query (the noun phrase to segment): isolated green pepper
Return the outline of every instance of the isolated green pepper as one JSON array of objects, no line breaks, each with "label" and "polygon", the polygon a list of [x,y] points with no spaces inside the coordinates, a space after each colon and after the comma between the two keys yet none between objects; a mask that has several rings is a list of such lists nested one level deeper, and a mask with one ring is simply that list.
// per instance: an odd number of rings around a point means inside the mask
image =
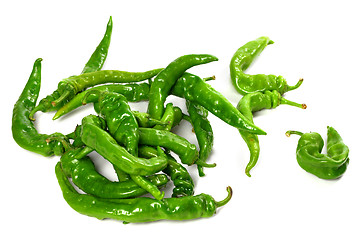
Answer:
[{"label": "isolated green pepper", "polygon": [[323,138],[319,134],[315,132],[305,133],[304,134],[298,131],[287,131],[285,135],[289,136],[292,134],[296,134],[301,136],[298,142],[296,153],[297,157],[297,161],[301,168],[310,173],[320,178],[325,179],[334,179],[338,178],[342,176],[346,170],[349,162],[349,148],[344,144],[342,138],[333,127],[327,126],[327,154],[321,154],[324,144]]},{"label": "isolated green pepper", "polygon": [[260,92],[276,90],[282,95],[286,92],[298,88],[302,83],[303,79],[300,79],[295,86],[289,86],[287,83],[285,78],[281,76],[260,74],[252,75],[247,74],[243,72],[250,66],[253,61],[264,49],[267,45],[275,43],[267,37],[261,37],[249,42],[239,48],[234,54],[231,60],[230,65],[230,74],[232,82],[236,90],[243,95],[250,93],[256,92]]}]

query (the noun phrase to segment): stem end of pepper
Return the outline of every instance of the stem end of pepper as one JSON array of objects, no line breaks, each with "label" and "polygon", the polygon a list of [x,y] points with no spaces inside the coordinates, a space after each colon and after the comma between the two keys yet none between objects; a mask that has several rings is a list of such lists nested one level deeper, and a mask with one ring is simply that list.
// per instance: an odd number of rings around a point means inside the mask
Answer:
[{"label": "stem end of pepper", "polygon": [[227,197],[224,199],[220,201],[215,202],[216,207],[220,207],[223,206],[229,202],[232,196],[232,189],[229,185],[226,189],[228,193]]}]

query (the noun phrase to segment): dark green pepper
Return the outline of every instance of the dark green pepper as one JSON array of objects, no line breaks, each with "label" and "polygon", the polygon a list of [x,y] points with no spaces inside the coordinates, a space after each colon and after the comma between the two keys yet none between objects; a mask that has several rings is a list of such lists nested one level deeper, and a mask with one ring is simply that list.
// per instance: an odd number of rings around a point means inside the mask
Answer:
[{"label": "dark green pepper", "polygon": [[61,141],[55,140],[61,138],[65,140],[67,139],[62,133],[44,134],[39,134],[33,123],[29,118],[29,114],[34,108],[39,95],[41,80],[41,63],[42,59],[38,58],[35,62],[30,76],[22,92],[14,106],[12,118],[12,132],[13,138],[19,146],[25,149],[45,156],[62,155],[64,151],[64,147]]},{"label": "dark green pepper", "polygon": [[205,217],[211,217],[216,213],[216,209],[228,203],[232,195],[232,191],[230,187],[227,187],[228,195],[224,200],[216,201],[209,195],[205,194],[201,194],[194,196],[188,196],[177,198],[167,198],[160,200],[145,197],[141,197],[129,199],[104,199],[85,194],[79,194],[73,187],[62,170],[59,162],[55,169],[56,176],[66,202],[76,211],[82,214],[100,219],[110,218],[126,222],[148,222],[160,220],[187,220]]},{"label": "dark green pepper", "polygon": [[[166,168],[162,170],[165,173],[170,177],[174,185],[172,197],[192,196],[194,193],[194,184],[192,178],[186,168],[179,163],[169,154],[167,154],[168,160],[168,164]],[[139,155],[146,158],[151,158],[157,156],[157,150],[152,147],[143,145],[139,147]]]},{"label": "dark green pepper", "polygon": [[222,94],[218,92],[214,89],[202,79],[195,75],[188,73],[184,73],[180,79],[176,83],[173,87],[171,93],[175,95],[186,99],[200,105],[216,116],[222,120],[226,123],[234,127],[250,132],[257,134],[265,135],[266,133],[251,122],[236,109]]},{"label": "dark green pepper", "polygon": [[301,136],[298,142],[296,153],[297,157],[297,161],[301,168],[310,173],[320,178],[325,179],[335,179],[341,177],[345,172],[349,162],[349,149],[343,142],[342,138],[334,128],[329,126],[327,129],[327,154],[321,154],[324,144],[323,138],[319,134],[315,132],[305,133],[304,134],[298,131],[287,131],[285,135],[289,136],[292,134],[296,134]]},{"label": "dark green pepper", "polygon": [[204,54],[191,54],[182,56],[176,59],[172,62],[163,70],[156,76],[152,82],[150,87],[149,98],[148,113],[154,118],[158,120],[162,118],[164,111],[164,104],[167,97],[173,86],[186,70],[194,66],[207,63],[218,60],[215,56]]},{"label": "dark green pepper", "polygon": [[207,164],[206,161],[210,154],[213,146],[213,141],[214,139],[212,127],[208,119],[208,112],[205,108],[200,105],[190,101],[186,99],[186,105],[189,115],[189,120],[193,127],[193,130],[195,133],[199,147],[199,157],[196,162],[198,169],[199,176],[204,176],[203,167],[215,167],[217,164]]}]

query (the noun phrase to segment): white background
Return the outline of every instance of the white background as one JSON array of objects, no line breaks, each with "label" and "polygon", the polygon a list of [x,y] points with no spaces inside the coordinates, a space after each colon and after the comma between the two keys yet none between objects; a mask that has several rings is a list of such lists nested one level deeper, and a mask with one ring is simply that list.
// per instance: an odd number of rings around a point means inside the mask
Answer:
[{"label": "white background", "polygon": [[[0,211],[3,222],[1,228],[2,239],[34,238],[39,239],[172,239],[222,237],[246,239],[361,239],[361,175],[362,163],[360,155],[361,145],[361,70],[362,41],[361,28],[362,18],[358,1],[304,1],[297,3],[290,1],[180,1],[152,1],[62,1],[57,4],[50,1],[8,1],[0,7],[1,36],[0,40],[1,92],[2,111],[1,138],[2,153],[0,181],[1,187]],[[226,195],[225,187],[230,185],[234,192],[232,200],[211,218],[180,222],[162,221],[143,224],[125,224],[111,220],[99,220],[79,214],[70,208],[64,200],[54,173],[54,167],[60,157],[46,158],[22,149],[13,141],[11,134],[11,121],[12,109],[28,78],[35,58],[43,57],[41,98],[52,92],[60,80],[80,72],[103,35],[109,16],[113,17],[114,26],[109,53],[104,69],[116,69],[128,71],[144,71],[165,66],[179,56],[192,53],[205,53],[217,56],[219,61],[189,69],[193,73],[205,77],[215,75],[217,80],[209,83],[235,105],[242,97],[232,87],[229,75],[229,62],[234,52],[242,45],[260,36],[269,36],[276,43],[267,47],[248,70],[250,74],[260,73],[282,75],[293,86],[301,76],[305,80],[301,88],[283,95],[288,99],[309,105],[306,110],[285,106],[256,113],[253,122],[269,134],[260,138],[261,151],[259,162],[251,172],[251,179],[243,173],[249,158],[248,150],[238,131],[210,114],[215,139],[213,151],[208,161],[217,163],[217,168],[205,170],[206,176],[199,179],[195,166],[188,168],[195,181],[195,194],[206,193],[221,201]],[[350,149],[350,163],[344,176],[338,180],[326,181],[307,173],[298,166],[295,155],[298,136],[287,138],[284,134],[286,130],[317,131],[325,138],[327,126],[332,126],[339,132]],[[90,105],[58,121],[51,121],[52,113],[37,113],[36,125],[40,133],[71,132],[85,114],[94,113]],[[174,131],[197,144],[188,122],[184,122]],[[104,161],[96,164],[102,173],[113,179],[111,167]],[[167,100],[185,109],[183,100],[171,97]],[[135,108],[145,111],[147,104],[131,104]]]}]

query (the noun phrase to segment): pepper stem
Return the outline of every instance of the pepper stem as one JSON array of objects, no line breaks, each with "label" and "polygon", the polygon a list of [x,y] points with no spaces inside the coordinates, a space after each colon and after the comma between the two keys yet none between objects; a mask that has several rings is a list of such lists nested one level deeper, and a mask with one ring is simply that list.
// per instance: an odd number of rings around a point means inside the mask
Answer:
[{"label": "pepper stem", "polygon": [[295,90],[296,89],[300,87],[303,82],[303,78],[300,78],[296,85],[292,86],[287,86],[287,91]]},{"label": "pepper stem", "polygon": [[215,80],[216,79],[215,75],[210,77],[204,78],[203,79],[204,81],[208,81]]},{"label": "pepper stem", "polygon": [[49,143],[52,141],[59,141],[63,146],[66,152],[67,151],[70,149],[70,144],[61,137],[55,136],[53,136],[48,138],[47,137],[46,142]]},{"label": "pepper stem", "polygon": [[88,97],[92,94],[98,94],[102,91],[94,89],[93,89],[88,91],[87,91],[84,96],[82,100],[82,105],[86,105],[88,103],[87,101]]},{"label": "pepper stem", "polygon": [[223,206],[229,202],[232,196],[232,189],[229,185],[226,189],[228,193],[227,197],[224,199],[220,201],[216,201],[215,204],[217,208]]},{"label": "pepper stem", "polygon": [[284,134],[288,137],[290,137],[291,134],[295,134],[301,136],[303,135],[303,133],[299,131],[296,131],[290,130],[288,131]]},{"label": "pepper stem", "polygon": [[291,106],[300,107],[298,108],[306,109],[307,107],[307,105],[303,103],[304,104],[300,104],[286,99],[282,97],[281,100],[281,104],[286,104]]},{"label": "pepper stem", "polygon": [[38,105],[32,109],[29,114],[29,118],[31,121],[35,121],[34,114],[39,111],[41,111],[45,108],[44,107],[43,105]]},{"label": "pepper stem", "polygon": [[70,91],[67,91],[63,92],[61,96],[57,99],[51,102],[51,103],[54,107],[64,100],[70,95]]}]

